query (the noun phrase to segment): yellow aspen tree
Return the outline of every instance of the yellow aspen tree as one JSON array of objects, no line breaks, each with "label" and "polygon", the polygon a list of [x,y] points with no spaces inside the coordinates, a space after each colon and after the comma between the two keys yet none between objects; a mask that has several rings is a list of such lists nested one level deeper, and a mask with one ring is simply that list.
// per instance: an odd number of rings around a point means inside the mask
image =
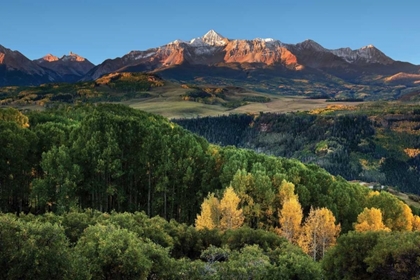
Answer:
[{"label": "yellow aspen tree", "polygon": [[334,245],[339,234],[340,230],[340,225],[335,225],[335,218],[333,214],[330,210],[326,208],[316,209],[311,208],[309,215],[306,219],[304,224],[302,228],[302,232],[298,240],[298,244],[307,254],[313,258],[313,260],[318,260],[324,256],[326,251],[332,246]]},{"label": "yellow aspen tree", "polygon": [[413,223],[412,225],[414,215],[413,214],[411,209],[408,205],[403,202],[400,202],[403,209],[402,218],[403,222],[402,223],[405,227],[403,228],[407,231],[412,231],[413,227]]},{"label": "yellow aspen tree", "polygon": [[212,193],[208,195],[208,196],[204,201],[201,206],[201,214],[197,216],[196,220],[195,221],[195,225],[198,230],[205,229],[211,229],[218,228],[220,225],[220,219],[221,213],[220,208],[220,204],[219,200],[215,197],[213,193]]},{"label": "yellow aspen tree", "polygon": [[387,192],[378,192],[374,191],[376,192],[371,192],[368,196],[368,207],[374,207],[380,209],[382,213],[383,219],[383,223],[392,231],[412,231],[412,225],[413,215],[411,210],[408,205],[401,201],[393,195]]},{"label": "yellow aspen tree", "polygon": [[284,179],[279,187],[279,192],[278,196],[280,201],[280,205],[283,205],[284,202],[290,199],[294,199],[298,200],[298,198],[296,194],[294,192],[295,188],[294,184],[285,180]]},{"label": "yellow aspen tree", "polygon": [[282,208],[279,212],[279,217],[280,229],[278,232],[292,243],[297,243],[298,238],[300,233],[302,220],[303,218],[303,214],[301,205],[297,199],[298,198],[292,198],[285,201]]},{"label": "yellow aspen tree", "polygon": [[242,226],[244,221],[244,217],[241,209],[237,209],[240,203],[240,199],[231,186],[225,190],[223,197],[220,202],[221,219],[220,223],[220,227],[222,230],[233,229],[238,228]]},{"label": "yellow aspen tree", "polygon": [[355,225],[355,230],[359,232],[372,231],[390,231],[390,229],[383,223],[383,219],[381,210],[377,208],[371,207],[373,208],[364,208],[364,210],[359,214],[357,218],[357,222]]},{"label": "yellow aspen tree", "polygon": [[416,215],[413,215],[412,224],[412,230],[415,231],[420,231],[420,217]]}]

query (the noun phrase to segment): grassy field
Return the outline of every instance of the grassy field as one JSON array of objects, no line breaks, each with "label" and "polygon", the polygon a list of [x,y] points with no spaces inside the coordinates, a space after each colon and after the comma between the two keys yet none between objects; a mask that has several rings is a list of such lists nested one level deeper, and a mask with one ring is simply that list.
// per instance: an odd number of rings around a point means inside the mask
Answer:
[{"label": "grassy field", "polygon": [[[178,97],[183,94],[186,90],[175,87],[173,88],[156,88],[151,92],[159,91],[158,97],[152,97],[145,100],[127,100],[129,101],[120,102],[134,108],[161,115],[170,118],[190,118],[208,116],[213,116],[231,114],[247,113],[254,114],[272,112],[282,113],[300,111],[311,111],[316,109],[325,108],[328,106],[338,105],[353,106],[362,102],[338,102],[330,103],[323,99],[306,99],[303,97],[290,97],[278,96],[270,94],[265,94],[257,93],[260,95],[269,97],[272,101],[265,103],[252,103],[232,109],[227,108],[219,104],[212,105],[189,101],[183,101]],[[238,97],[256,94],[253,92],[238,93]]]},{"label": "grassy field", "polygon": [[6,107],[10,106],[25,110],[42,110],[49,106],[55,106],[61,104],[98,103],[121,103],[134,108],[161,115],[170,118],[188,118],[243,113],[257,114],[261,112],[276,112],[281,113],[295,111],[307,111],[339,105],[356,105],[356,102],[325,102],[325,99],[309,99],[299,96],[290,97],[267,93],[263,93],[244,88],[231,86],[197,85],[182,84],[165,81],[155,75],[142,73],[111,73],[95,81],[70,84],[49,84],[33,87],[8,87],[0,88],[0,107]]},{"label": "grassy field", "polygon": [[409,205],[417,208],[420,209],[420,203],[417,202],[410,199],[407,194],[399,192],[396,196],[401,199],[407,204]]},{"label": "grassy field", "polygon": [[133,108],[142,110],[148,112],[158,114],[168,118],[189,118],[207,116],[214,116],[221,115],[227,113],[226,109],[220,105],[211,105],[194,102],[186,101],[166,100],[163,98],[151,98],[151,99],[143,101],[132,100],[123,102],[120,102]]},{"label": "grassy field", "polygon": [[332,103],[326,102],[326,99],[306,99],[303,97],[296,96],[284,97],[281,96],[277,97],[272,97],[273,101],[266,103],[255,103],[243,106],[239,108],[232,110],[232,112],[239,113],[253,113],[264,112],[281,113],[301,111],[311,111],[316,109],[325,108],[328,106],[339,105],[352,106],[362,103],[360,102],[336,102]]}]

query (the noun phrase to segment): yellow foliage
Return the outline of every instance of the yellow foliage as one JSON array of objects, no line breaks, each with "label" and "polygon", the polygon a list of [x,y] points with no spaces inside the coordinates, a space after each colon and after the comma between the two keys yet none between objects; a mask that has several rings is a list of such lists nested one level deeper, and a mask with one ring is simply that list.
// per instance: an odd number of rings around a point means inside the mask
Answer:
[{"label": "yellow foliage", "polygon": [[420,149],[417,149],[408,148],[404,149],[404,152],[411,158],[413,158],[420,154]]},{"label": "yellow foliage", "polygon": [[411,231],[413,226],[412,223],[413,219],[413,215],[411,210],[409,206],[391,194],[387,192],[378,192],[370,192],[368,196],[368,206],[376,208],[381,210],[383,223],[392,231]]},{"label": "yellow foliage", "polygon": [[371,198],[375,196],[379,196],[380,194],[380,192],[376,191],[372,191],[368,193],[368,198]]},{"label": "yellow foliage", "polygon": [[285,180],[284,179],[279,187],[279,192],[278,196],[279,196],[280,203],[282,206],[284,202],[288,200],[295,199],[298,201],[298,197],[294,192],[295,187],[294,184]]},{"label": "yellow foliage", "polygon": [[279,233],[291,242],[296,244],[301,230],[301,223],[303,218],[303,214],[301,205],[297,199],[298,198],[291,198],[293,199],[286,200],[283,204],[281,211],[279,211],[279,217],[280,227]]},{"label": "yellow foliage", "polygon": [[415,231],[420,231],[420,217],[416,215],[414,215],[412,221],[412,230]]},{"label": "yellow foliage", "polygon": [[413,216],[411,208],[406,204],[401,201],[400,200],[400,204],[403,209],[403,212],[401,216],[401,219],[399,219],[396,221],[401,223],[401,228],[403,228],[403,230],[410,231],[412,231],[413,227],[413,223],[412,225],[413,220]]},{"label": "yellow foliage", "polygon": [[359,232],[372,231],[390,231],[390,229],[383,223],[381,210],[376,208],[365,208],[363,212],[358,215],[357,219],[357,223],[355,226],[355,230]]},{"label": "yellow foliage", "polygon": [[230,185],[225,191],[222,199],[220,203],[220,208],[222,216],[220,226],[222,230],[238,228],[242,226],[244,221],[244,217],[242,211],[242,209],[238,209],[239,203],[240,203],[240,199],[234,191]]},{"label": "yellow foliage", "polygon": [[334,245],[341,229],[340,225],[335,225],[335,218],[333,214],[330,210],[326,208],[316,209],[315,210],[311,208],[309,215],[306,219],[302,229],[301,235],[299,237],[298,241],[298,245],[309,255],[315,260],[318,260],[325,255],[325,253],[330,247]]},{"label": "yellow foliage", "polygon": [[220,223],[220,205],[219,200],[215,197],[213,193],[212,193],[208,195],[208,196],[204,201],[201,206],[201,214],[196,216],[197,217],[195,221],[196,228],[199,230],[204,229],[213,229],[219,227]]}]

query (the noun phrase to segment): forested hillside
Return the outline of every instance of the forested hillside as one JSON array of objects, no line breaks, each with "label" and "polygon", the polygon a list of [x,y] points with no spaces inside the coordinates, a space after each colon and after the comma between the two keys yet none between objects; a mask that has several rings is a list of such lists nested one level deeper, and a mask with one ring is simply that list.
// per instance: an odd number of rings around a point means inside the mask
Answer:
[{"label": "forested hillside", "polygon": [[180,125],[208,139],[211,143],[215,143],[223,146],[230,145],[254,150],[260,153],[290,158],[295,158],[303,162],[316,164],[324,168],[332,174],[341,176],[349,180],[358,180],[392,186],[404,192],[420,194],[419,182],[420,174],[420,119],[418,106],[399,104],[376,103],[357,107],[282,114],[273,114],[265,113],[257,116],[247,115],[236,115],[190,119],[174,120]]},{"label": "forested hillside", "polygon": [[[418,277],[417,248],[408,245],[419,243],[420,220],[417,209],[411,208],[386,191],[374,192],[358,184],[351,184],[340,176],[333,176],[315,164],[304,164],[297,160],[265,155],[251,150],[216,146],[162,117],[118,105],[107,104],[69,107],[24,113],[14,109],[0,109],[0,212],[0,255],[1,279],[154,279],[339,279],[363,273],[368,277]],[[346,250],[351,243],[355,246],[360,242],[366,244],[367,251],[359,252]],[[360,138],[369,137],[373,132],[367,129],[360,137],[356,135],[348,141],[358,147]],[[402,249],[388,245],[394,236],[404,240]],[[235,119],[240,125],[250,120],[240,116]],[[362,123],[368,119],[361,117],[355,119]],[[337,137],[347,135],[338,130]],[[254,127],[263,126],[254,120]],[[390,263],[389,254],[396,260]]]}]

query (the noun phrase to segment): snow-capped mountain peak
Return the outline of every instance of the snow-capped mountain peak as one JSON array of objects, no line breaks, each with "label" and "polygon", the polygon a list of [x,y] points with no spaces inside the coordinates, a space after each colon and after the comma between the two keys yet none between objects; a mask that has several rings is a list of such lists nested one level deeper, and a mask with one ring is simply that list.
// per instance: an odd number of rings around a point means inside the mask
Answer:
[{"label": "snow-capped mountain peak", "polygon": [[208,32],[202,37],[195,38],[190,41],[190,44],[194,46],[203,46],[207,45],[214,46],[224,46],[226,45],[228,40],[224,37],[215,31],[211,30]]},{"label": "snow-capped mountain peak", "polygon": [[373,45],[372,44],[365,46],[361,48],[361,50],[366,49],[371,49],[375,48],[375,49],[377,48]]},{"label": "snow-capped mountain peak", "polygon": [[372,45],[368,45],[359,49],[353,50],[349,48],[342,48],[334,50],[330,50],[333,54],[345,60],[346,62],[351,63],[361,62],[362,63],[370,63],[389,64],[393,63],[393,60],[387,56],[375,47]]}]

